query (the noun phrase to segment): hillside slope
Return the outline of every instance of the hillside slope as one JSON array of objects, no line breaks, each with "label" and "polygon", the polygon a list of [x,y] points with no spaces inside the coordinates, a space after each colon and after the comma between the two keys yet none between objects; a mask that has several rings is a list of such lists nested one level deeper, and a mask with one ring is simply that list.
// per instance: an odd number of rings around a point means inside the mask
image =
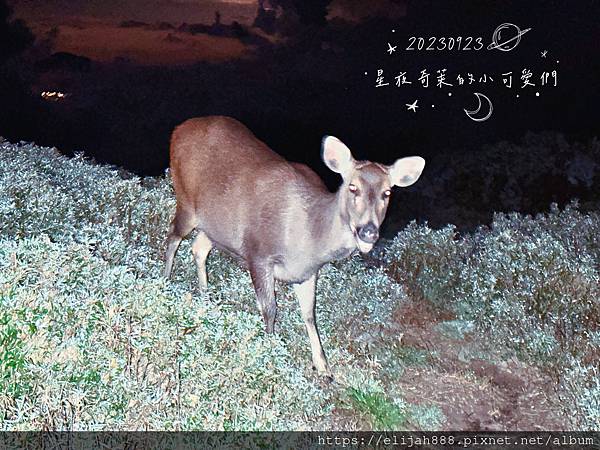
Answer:
[{"label": "hillside slope", "polygon": [[[66,159],[51,149],[3,143],[0,152],[0,332],[1,356],[0,400],[4,429],[58,428],[63,429],[307,429],[325,421],[338,388],[321,388],[309,368],[310,352],[304,326],[290,289],[278,287],[280,310],[275,337],[265,335],[248,274],[220,255],[212,254],[208,266],[211,287],[208,292],[198,292],[188,240],[178,252],[173,282],[162,280],[162,244],[175,203],[170,183],[165,179],[138,180],[111,168],[93,165],[80,157]],[[365,268],[358,260],[327,266],[319,281],[318,319],[327,352],[340,386],[361,386],[374,381],[373,374],[361,367],[358,359],[343,348],[346,339],[376,332],[403,294],[399,286],[377,268]]]},{"label": "hillside slope", "polygon": [[[581,214],[572,208],[535,219],[497,216],[494,228],[458,238],[451,227],[441,230],[412,225],[371,259],[356,257],[324,266],[317,286],[317,319],[336,382],[326,386],[311,373],[309,344],[296,302],[288,285],[277,286],[279,311],[275,336],[265,335],[248,274],[216,251],[208,260],[209,290],[198,291],[188,240],[181,245],[171,282],[161,278],[163,242],[175,204],[169,178],[139,179],[117,169],[93,164],[79,156],[69,159],[48,148],[0,142],[0,416],[2,429],[142,430],[456,429],[599,428],[600,408],[597,361],[600,349],[598,283],[600,221],[597,214]],[[528,412],[509,417],[492,411],[498,404]],[[457,382],[452,402],[445,394],[450,378]],[[546,364],[557,355],[565,357],[562,364]],[[566,401],[571,417],[559,406]],[[508,321],[488,319],[492,313]],[[574,314],[577,320],[559,321]]]}]

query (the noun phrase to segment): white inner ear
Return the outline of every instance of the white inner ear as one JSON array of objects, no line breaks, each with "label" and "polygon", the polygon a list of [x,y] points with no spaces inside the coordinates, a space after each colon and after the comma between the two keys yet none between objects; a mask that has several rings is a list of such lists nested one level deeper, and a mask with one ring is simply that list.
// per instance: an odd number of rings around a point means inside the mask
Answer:
[{"label": "white inner ear", "polygon": [[416,182],[420,176],[425,166],[425,161],[423,158],[416,156],[398,159],[390,168],[390,178],[393,185],[404,187],[410,186]]},{"label": "white inner ear", "polygon": [[351,152],[347,146],[337,138],[332,136],[325,136],[322,142],[322,159],[329,169],[344,176],[349,173],[353,166],[354,162]]}]

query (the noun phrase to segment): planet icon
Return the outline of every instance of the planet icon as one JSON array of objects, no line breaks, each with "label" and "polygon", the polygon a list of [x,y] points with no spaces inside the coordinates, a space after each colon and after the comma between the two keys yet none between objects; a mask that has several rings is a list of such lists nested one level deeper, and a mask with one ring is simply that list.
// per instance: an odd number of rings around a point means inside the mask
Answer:
[{"label": "planet icon", "polygon": [[510,51],[517,47],[521,40],[522,36],[533,28],[529,28],[522,30],[517,25],[510,23],[503,23],[496,28],[493,34],[492,41],[487,48],[489,50],[497,49],[501,51]]}]

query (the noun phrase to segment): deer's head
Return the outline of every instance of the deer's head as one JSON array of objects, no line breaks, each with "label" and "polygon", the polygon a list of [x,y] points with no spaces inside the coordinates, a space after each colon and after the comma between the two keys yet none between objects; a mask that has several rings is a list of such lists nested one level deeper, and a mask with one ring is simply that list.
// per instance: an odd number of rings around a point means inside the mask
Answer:
[{"label": "deer's head", "polygon": [[399,159],[393,164],[389,166],[368,161],[356,161],[347,146],[338,139],[332,136],[327,136],[323,139],[322,148],[322,158],[326,165],[333,171],[340,174],[344,180],[339,193],[342,220],[346,222],[354,236],[358,249],[363,253],[369,252],[379,237],[379,229],[386,214],[392,187],[397,186],[403,187],[410,186],[418,180],[425,166],[425,160],[417,156],[407,157]]}]

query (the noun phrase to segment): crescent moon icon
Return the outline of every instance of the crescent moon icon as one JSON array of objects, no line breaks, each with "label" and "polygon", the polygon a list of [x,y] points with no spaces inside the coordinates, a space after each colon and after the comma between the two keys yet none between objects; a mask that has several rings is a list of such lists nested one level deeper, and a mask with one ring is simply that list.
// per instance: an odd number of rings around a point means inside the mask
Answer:
[{"label": "crescent moon icon", "polygon": [[[478,108],[472,111],[465,109],[464,110],[467,116],[474,121],[479,122],[485,121],[492,115],[493,111],[493,107],[492,103],[488,97],[483,94],[477,92],[473,94],[478,98]],[[475,117],[480,111],[482,107],[482,98],[485,99],[489,107],[489,110],[486,115],[479,117]]]}]

